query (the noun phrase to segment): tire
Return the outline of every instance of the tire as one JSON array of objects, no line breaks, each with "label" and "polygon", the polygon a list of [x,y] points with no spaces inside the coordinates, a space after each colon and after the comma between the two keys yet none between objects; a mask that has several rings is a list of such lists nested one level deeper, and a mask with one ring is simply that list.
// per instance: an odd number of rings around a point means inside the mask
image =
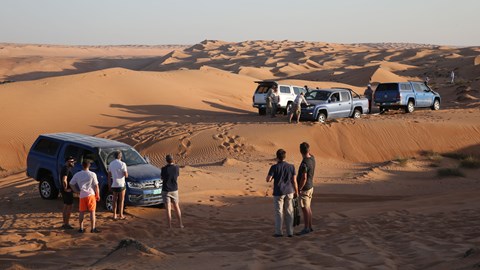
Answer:
[{"label": "tire", "polygon": [[414,102],[411,100],[409,100],[406,107],[405,108],[405,112],[408,113],[413,113],[415,109],[414,106]]},{"label": "tire", "polygon": [[284,115],[289,115],[292,110],[293,106],[293,103],[291,102],[289,102],[286,107],[284,113]]},{"label": "tire", "polygon": [[103,198],[102,204],[104,209],[108,211],[113,212],[113,193],[109,191],[108,190]]},{"label": "tire", "polygon": [[352,115],[352,118],[357,119],[361,118],[361,114],[362,114],[360,110],[356,108],[355,110],[354,108],[354,111]]},{"label": "tire", "polygon": [[433,105],[431,107],[432,110],[436,110],[435,111],[440,109],[440,101],[437,99],[435,99]]},{"label": "tire", "polygon": [[42,177],[39,183],[39,192],[42,199],[51,200],[58,198],[59,191],[55,185],[54,186],[53,180],[49,177]]},{"label": "tire", "polygon": [[319,112],[317,118],[317,122],[321,123],[325,123],[327,119],[327,115],[323,112]]},{"label": "tire", "polygon": [[259,115],[266,115],[266,108],[259,108],[258,111]]}]

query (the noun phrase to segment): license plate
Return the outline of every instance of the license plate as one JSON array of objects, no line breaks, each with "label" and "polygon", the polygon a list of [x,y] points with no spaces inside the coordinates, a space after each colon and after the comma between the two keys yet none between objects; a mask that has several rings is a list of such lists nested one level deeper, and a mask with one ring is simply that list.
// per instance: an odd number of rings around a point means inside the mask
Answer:
[{"label": "license plate", "polygon": [[161,194],[161,191],[163,190],[159,189],[155,189],[154,191],[153,189],[153,194]]}]

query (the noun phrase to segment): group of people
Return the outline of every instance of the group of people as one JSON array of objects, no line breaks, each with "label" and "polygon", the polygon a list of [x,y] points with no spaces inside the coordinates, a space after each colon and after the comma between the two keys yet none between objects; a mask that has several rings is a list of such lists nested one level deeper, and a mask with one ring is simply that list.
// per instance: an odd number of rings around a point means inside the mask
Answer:
[{"label": "group of people", "polygon": [[285,224],[287,236],[293,238],[294,230],[294,215],[293,200],[298,198],[303,213],[304,227],[297,235],[302,235],[307,234],[313,231],[312,222],[312,216],[311,203],[313,195],[313,181],[315,169],[315,158],[310,152],[310,145],[306,142],[300,143],[300,152],[303,158],[298,170],[298,174],[296,174],[294,165],[285,161],[286,157],[286,151],[282,149],[277,150],[276,155],[277,164],[271,166],[266,178],[266,182],[273,182],[274,212],[274,220],[275,228],[274,237],[283,237],[283,224]]},{"label": "group of people", "polygon": [[[268,91],[265,97],[266,105],[266,114],[271,116],[272,118],[276,117],[276,114],[278,110],[280,102],[280,97],[277,84],[273,84],[271,88]],[[301,104],[304,103],[308,106],[308,102],[305,98],[305,93],[301,91],[301,92],[297,94],[295,98],[290,111],[289,112],[289,123],[292,123],[292,120],[295,114],[296,117],[296,123],[300,123],[299,122],[301,111]],[[306,85],[305,89],[308,93],[308,88]]]},{"label": "group of people", "polygon": [[[90,171],[92,160],[84,159],[82,162],[82,170],[73,175],[72,170],[76,161],[74,157],[69,156],[61,170],[61,191],[64,204],[63,209],[63,229],[75,229],[70,224],[70,217],[72,212],[74,197],[73,193],[79,193],[79,233],[85,233],[84,222],[85,213],[90,212],[91,233],[99,233],[100,231],[96,226],[96,205],[100,198],[99,182],[95,173]],[[126,179],[128,175],[127,165],[122,160],[122,151],[115,151],[114,154],[115,159],[108,165],[108,187],[113,196],[112,208],[114,220],[125,220],[124,209],[124,205],[126,189]],[[166,209],[167,225],[170,229],[172,226],[171,209],[173,204],[178,220],[180,229],[184,227],[182,220],[179,202],[178,187],[179,167],[174,162],[172,155],[167,155],[166,158],[167,165],[161,169],[161,179],[163,180],[162,191],[162,197]]]}]

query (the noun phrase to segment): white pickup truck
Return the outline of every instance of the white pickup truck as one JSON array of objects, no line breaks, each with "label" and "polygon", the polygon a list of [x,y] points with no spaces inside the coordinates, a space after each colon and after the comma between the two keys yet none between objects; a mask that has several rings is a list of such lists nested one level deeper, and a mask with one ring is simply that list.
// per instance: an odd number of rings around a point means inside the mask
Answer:
[{"label": "white pickup truck", "polygon": [[253,96],[253,107],[258,108],[259,115],[266,115],[266,95],[269,89],[274,85],[278,85],[280,100],[279,107],[278,109],[285,114],[288,114],[292,108],[295,97],[301,92],[307,93],[306,89],[300,86],[289,85],[283,84],[279,84],[274,81],[255,81],[258,85]]}]

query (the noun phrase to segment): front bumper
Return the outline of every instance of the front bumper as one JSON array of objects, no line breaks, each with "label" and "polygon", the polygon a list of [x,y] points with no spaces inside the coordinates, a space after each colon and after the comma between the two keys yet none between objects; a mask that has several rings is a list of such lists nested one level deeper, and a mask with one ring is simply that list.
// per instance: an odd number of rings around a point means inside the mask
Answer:
[{"label": "front bumper", "polygon": [[303,110],[301,110],[300,119],[305,120],[315,120],[314,110],[301,109]]},{"label": "front bumper", "polygon": [[131,205],[144,206],[155,205],[163,203],[162,194],[162,190],[161,188],[157,189],[134,189],[132,188],[128,190],[126,197],[127,204]]}]

